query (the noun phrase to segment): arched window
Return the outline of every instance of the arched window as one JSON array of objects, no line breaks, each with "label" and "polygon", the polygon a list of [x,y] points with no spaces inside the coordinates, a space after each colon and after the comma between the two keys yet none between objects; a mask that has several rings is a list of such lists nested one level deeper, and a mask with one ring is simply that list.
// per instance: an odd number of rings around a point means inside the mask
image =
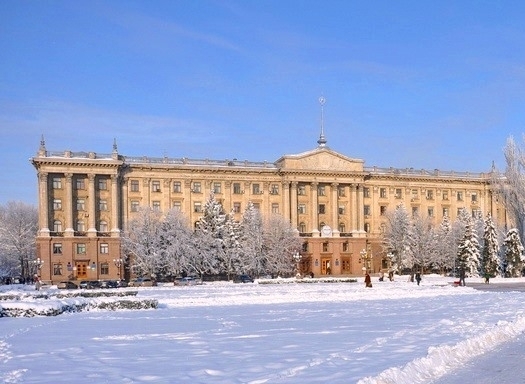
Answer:
[{"label": "arched window", "polygon": [[346,228],[344,223],[340,223],[339,226],[339,232],[343,233],[346,232]]},{"label": "arched window", "polygon": [[102,232],[108,232],[108,225],[106,221],[102,220],[99,223],[99,231]]},{"label": "arched window", "polygon": [[83,220],[77,220],[76,225],[76,229],[78,232],[82,232],[85,231],[84,222]]},{"label": "arched window", "polygon": [[53,225],[53,231],[56,232],[62,232],[62,224],[60,220],[54,220]]},{"label": "arched window", "polygon": [[306,224],[303,222],[302,221],[299,225],[299,232],[301,233],[305,233],[306,231]]},{"label": "arched window", "polygon": [[324,221],[323,223],[322,221],[319,225],[319,231],[321,231],[321,230],[325,225]]}]

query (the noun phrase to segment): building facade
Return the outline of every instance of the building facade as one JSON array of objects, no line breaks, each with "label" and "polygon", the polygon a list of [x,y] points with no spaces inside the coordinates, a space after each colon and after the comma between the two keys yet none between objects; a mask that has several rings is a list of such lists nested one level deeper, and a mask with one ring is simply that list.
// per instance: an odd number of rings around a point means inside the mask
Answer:
[{"label": "building facade", "polygon": [[193,224],[198,221],[205,203],[211,191],[227,212],[232,211],[239,221],[249,201],[264,215],[278,213],[289,219],[304,240],[300,268],[303,273],[313,272],[316,276],[329,275],[361,275],[366,268],[373,273],[388,268],[387,257],[381,246],[381,237],[386,225],[386,214],[402,202],[412,214],[428,215],[438,225],[446,214],[453,221],[460,209],[492,215],[498,222],[505,222],[505,211],[491,194],[490,173],[465,173],[370,167],[365,167],[363,160],[350,158],[329,149],[322,133],[316,148],[303,153],[283,156],[273,163],[231,160],[195,160],[180,158],[129,157],[119,154],[115,142],[112,153],[102,154],[91,152],[47,152],[43,138],[37,155],[30,160],[37,170],[39,197],[39,231],[37,237],[37,255],[44,263],[40,271],[43,280],[55,283],[66,280],[87,280],[129,278],[129,266],[122,263],[120,235],[139,208],[145,206],[164,212],[173,208],[181,210]]}]

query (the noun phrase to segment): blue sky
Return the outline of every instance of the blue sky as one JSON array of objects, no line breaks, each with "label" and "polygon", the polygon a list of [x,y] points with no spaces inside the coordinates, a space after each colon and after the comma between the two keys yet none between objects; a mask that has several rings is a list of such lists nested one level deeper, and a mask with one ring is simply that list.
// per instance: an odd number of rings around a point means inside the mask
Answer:
[{"label": "blue sky", "polygon": [[502,150],[509,135],[521,142],[525,118],[525,1],[312,1],[308,0],[170,1],[41,1],[7,0],[0,2],[0,205],[12,200],[37,203],[36,173],[28,160],[37,151],[42,134],[48,150],[111,152],[114,137],[120,153],[129,156],[157,156],[274,161],[283,155],[315,149],[320,130],[319,96],[325,96],[324,125],[329,147],[349,157],[364,159],[367,166],[435,169],[480,172],[489,170],[493,160],[499,168],[505,167]]}]

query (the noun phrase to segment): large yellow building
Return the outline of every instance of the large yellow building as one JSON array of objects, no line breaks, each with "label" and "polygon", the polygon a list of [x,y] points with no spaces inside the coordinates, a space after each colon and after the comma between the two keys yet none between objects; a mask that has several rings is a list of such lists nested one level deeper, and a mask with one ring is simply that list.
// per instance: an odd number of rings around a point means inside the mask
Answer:
[{"label": "large yellow building", "polygon": [[120,235],[139,207],[146,206],[165,212],[172,208],[183,210],[192,223],[196,222],[211,191],[227,212],[232,210],[238,220],[250,200],[264,215],[278,213],[289,219],[304,240],[301,265],[302,273],[312,272],[316,275],[360,275],[366,266],[374,273],[388,267],[380,241],[386,220],[385,213],[403,202],[410,212],[429,216],[438,224],[446,214],[453,221],[461,208],[490,214],[502,223],[505,213],[492,196],[490,185],[490,174],[431,171],[424,170],[365,167],[363,160],[348,157],[329,149],[322,131],[317,148],[303,153],[283,156],[273,163],[230,160],[195,160],[184,158],[129,157],[119,154],[115,142],[112,153],[102,154],[91,152],[48,152],[42,139],[38,154],[30,160],[38,172],[39,204],[39,231],[37,237],[37,254],[44,262],[40,272],[42,279],[55,283],[63,280],[110,279],[129,277],[129,268],[121,263]]}]

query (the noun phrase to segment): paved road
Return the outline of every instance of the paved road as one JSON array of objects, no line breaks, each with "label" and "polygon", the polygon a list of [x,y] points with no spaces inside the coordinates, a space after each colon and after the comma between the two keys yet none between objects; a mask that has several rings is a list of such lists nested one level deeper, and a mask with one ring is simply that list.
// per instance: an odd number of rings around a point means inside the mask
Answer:
[{"label": "paved road", "polygon": [[[515,341],[501,345],[496,349],[479,357],[472,360],[462,368],[447,375],[436,381],[431,384],[468,384],[472,383],[481,384],[525,384],[525,334],[521,334]],[[492,283],[488,284],[478,283],[473,283],[469,284],[467,279],[467,285],[479,290],[500,292],[507,291],[516,291],[525,292],[525,283]]]}]

